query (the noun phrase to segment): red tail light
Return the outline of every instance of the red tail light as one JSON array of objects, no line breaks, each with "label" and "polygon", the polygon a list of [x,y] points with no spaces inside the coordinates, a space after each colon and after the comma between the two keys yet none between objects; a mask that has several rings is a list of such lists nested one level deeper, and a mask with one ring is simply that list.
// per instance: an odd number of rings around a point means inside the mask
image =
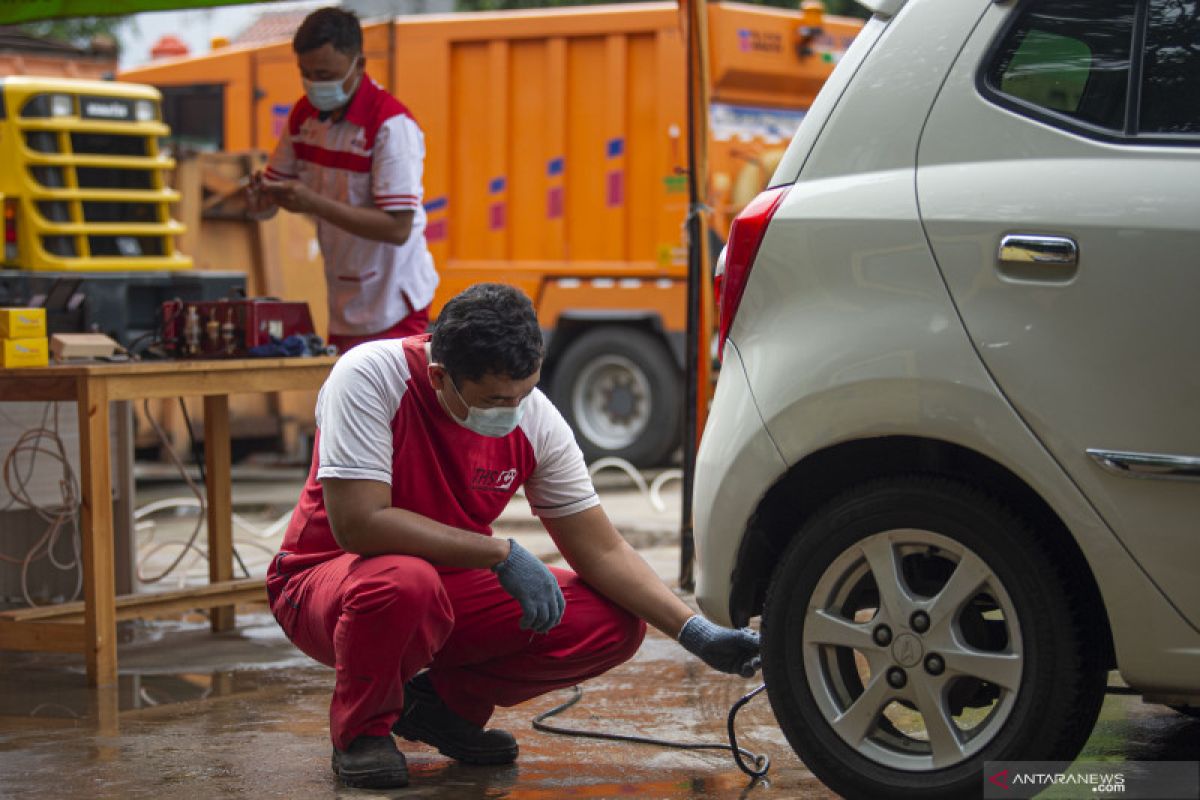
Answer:
[{"label": "red tail light", "polygon": [[16,215],[16,201],[12,200],[7,200],[4,204],[4,212],[5,244],[15,244],[17,240]]},{"label": "red tail light", "polygon": [[723,359],[723,349],[730,327],[738,309],[752,267],[769,223],[791,186],[782,186],[765,191],[752,200],[734,220],[726,247],[723,272],[715,276],[714,284],[719,310],[718,337],[718,356]]}]

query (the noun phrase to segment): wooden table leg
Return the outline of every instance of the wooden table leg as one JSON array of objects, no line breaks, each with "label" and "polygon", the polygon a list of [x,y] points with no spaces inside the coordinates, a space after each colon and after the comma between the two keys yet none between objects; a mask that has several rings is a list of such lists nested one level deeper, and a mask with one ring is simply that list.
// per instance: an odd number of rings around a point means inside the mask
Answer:
[{"label": "wooden table leg", "polygon": [[119,734],[120,686],[114,685],[100,687],[90,693],[88,707],[89,717],[95,721],[97,731],[102,737],[109,736],[115,736]]},{"label": "wooden table leg", "polygon": [[88,379],[79,382],[78,399],[78,417],[80,438],[83,580],[85,608],[85,653],[89,686],[114,686],[117,681],[117,656],[112,498],[110,476],[110,430],[107,386],[103,379]]},{"label": "wooden table leg", "polygon": [[[210,582],[230,580],[233,576],[233,566],[230,427],[228,397],[223,395],[204,397],[204,442],[206,469],[208,552]],[[210,609],[211,628],[215,632],[232,630],[235,623],[235,606],[223,606]]]}]

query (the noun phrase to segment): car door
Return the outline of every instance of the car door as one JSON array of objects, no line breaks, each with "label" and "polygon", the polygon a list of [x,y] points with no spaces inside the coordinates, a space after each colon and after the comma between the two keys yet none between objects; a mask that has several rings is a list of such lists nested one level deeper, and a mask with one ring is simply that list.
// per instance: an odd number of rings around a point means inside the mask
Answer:
[{"label": "car door", "polygon": [[1200,57],[1200,4],[1191,0],[1037,0],[993,6],[968,41],[932,110],[918,150],[918,200],[929,243],[977,351],[1005,395],[1154,581],[1193,625],[1200,625],[1200,352]]}]

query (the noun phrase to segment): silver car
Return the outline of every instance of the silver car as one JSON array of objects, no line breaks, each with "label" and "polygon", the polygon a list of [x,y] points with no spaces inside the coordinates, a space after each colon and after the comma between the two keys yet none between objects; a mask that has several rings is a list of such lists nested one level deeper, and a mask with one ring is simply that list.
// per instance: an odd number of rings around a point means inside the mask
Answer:
[{"label": "silver car", "polygon": [[1093,730],[1111,668],[1144,699],[1194,714],[1200,705],[1200,166],[1200,3],[1192,0],[872,0],[874,13],[807,115],[768,188],[735,222],[719,271],[721,374],[698,456],[694,509],[700,606],[714,620],[739,626],[761,613],[766,683],[777,720],[805,764],[836,791],[851,797],[977,797],[985,760],[1072,760]]}]

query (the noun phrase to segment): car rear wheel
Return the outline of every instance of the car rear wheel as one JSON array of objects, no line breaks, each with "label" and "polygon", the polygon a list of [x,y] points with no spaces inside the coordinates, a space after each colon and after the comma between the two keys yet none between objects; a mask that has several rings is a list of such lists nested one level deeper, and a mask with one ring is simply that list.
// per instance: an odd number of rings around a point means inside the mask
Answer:
[{"label": "car rear wheel", "polygon": [[979,796],[984,760],[1072,760],[1087,739],[1103,701],[1106,671],[1077,621],[1070,586],[1033,530],[1005,505],[965,485],[938,478],[911,476],[872,482],[836,498],[806,522],[793,539],[770,584],[763,619],[764,672],[773,709],[789,741],[805,764],[833,789],[849,798],[942,798]]},{"label": "car rear wheel", "polygon": [[664,463],[679,441],[682,404],[679,372],[663,341],[643,331],[613,326],[603,326],[585,332],[569,345],[556,363],[551,388],[551,397],[572,428],[588,463],[606,457],[623,458],[638,467],[653,467]]}]

